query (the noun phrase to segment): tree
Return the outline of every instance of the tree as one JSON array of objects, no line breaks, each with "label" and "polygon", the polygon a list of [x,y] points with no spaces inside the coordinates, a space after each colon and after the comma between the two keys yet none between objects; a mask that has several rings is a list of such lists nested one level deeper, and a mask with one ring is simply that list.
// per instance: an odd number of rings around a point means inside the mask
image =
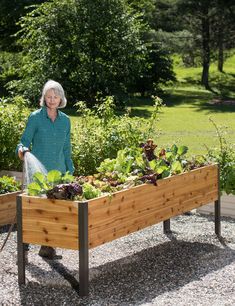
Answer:
[{"label": "tree", "polygon": [[146,51],[145,64],[139,75],[136,75],[133,91],[139,91],[142,95],[146,94],[155,94],[159,90],[160,84],[164,83],[170,80],[175,80],[172,61],[170,57],[169,53],[167,49],[162,47],[162,42],[156,40],[156,25],[155,21],[156,13],[156,6],[159,1],[153,0],[126,0],[130,8],[133,13],[140,21],[142,25],[141,30],[141,36],[144,43],[146,47]]},{"label": "tree", "polygon": [[206,89],[210,89],[209,80],[209,71],[210,63],[213,53],[218,51],[218,70],[222,72],[223,71],[224,53],[224,48],[229,48],[234,47],[234,39],[230,39],[234,36],[234,18],[235,6],[233,0],[198,0],[200,1],[192,0],[178,0],[177,7],[178,5],[178,11],[182,19],[184,16],[185,23],[196,38],[199,34],[201,38],[202,71],[201,82],[205,87]]},{"label": "tree", "polygon": [[8,1],[10,0],[0,0],[0,8],[1,6],[0,15],[0,50],[7,51],[17,51],[17,47],[15,43],[16,39],[13,35],[21,28],[16,24],[19,22],[19,18],[23,16],[29,11],[33,9],[28,7],[33,4],[39,4],[46,1],[40,0],[24,0],[20,1],[14,0]]},{"label": "tree", "polygon": [[192,0],[187,1],[185,0],[179,0],[177,6],[178,4],[178,11],[181,15],[181,17],[184,15],[186,23],[193,33],[200,33],[201,39],[201,49],[202,67],[201,84],[205,86],[205,88],[210,90],[209,79],[209,71],[211,55],[210,41],[211,35],[210,31],[211,19],[211,10],[215,5],[214,0],[198,0],[200,1]]},{"label": "tree", "polygon": [[52,78],[62,83],[66,90],[69,98],[73,100],[84,99],[92,103],[98,93],[109,95],[125,91],[134,78],[139,72],[142,66],[145,55],[145,49],[140,38],[139,23],[133,16],[128,14],[124,1],[120,0],[72,0],[64,1],[55,0],[42,4],[21,19],[22,30],[18,33],[19,37],[19,42],[23,49],[24,57],[20,72],[21,80],[9,83],[11,88],[19,91],[32,99],[36,99],[45,80]]},{"label": "tree", "polygon": [[218,53],[218,71],[223,72],[224,58],[225,57],[224,50],[226,49],[228,50],[235,47],[235,26],[234,22],[235,18],[235,5],[233,0],[216,0],[216,11],[214,21],[212,25],[212,33],[214,33],[213,38],[214,47]]}]

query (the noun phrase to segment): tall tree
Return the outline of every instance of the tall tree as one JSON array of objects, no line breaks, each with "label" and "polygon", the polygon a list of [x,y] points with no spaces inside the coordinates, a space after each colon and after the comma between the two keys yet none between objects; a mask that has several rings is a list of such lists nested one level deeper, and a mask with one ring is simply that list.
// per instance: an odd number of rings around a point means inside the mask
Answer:
[{"label": "tall tree", "polygon": [[198,0],[200,1],[192,0],[178,0],[178,11],[182,17],[184,16],[186,23],[191,29],[191,31],[195,33],[195,37],[199,33],[201,37],[201,45],[202,67],[201,84],[205,86],[206,89],[210,89],[209,80],[209,70],[210,66],[211,50],[210,41],[211,35],[210,30],[211,26],[212,10],[215,6],[215,0]]},{"label": "tall tree", "polygon": [[23,48],[24,54],[23,62],[20,71],[20,81],[12,82],[11,86],[34,100],[38,96],[40,88],[46,79],[52,78],[62,82],[70,99],[85,99],[92,102],[98,93],[105,95],[115,94],[126,89],[140,70],[145,54],[145,49],[140,38],[139,23],[132,15],[128,14],[127,9],[123,0],[54,0],[43,4],[23,18],[21,22],[22,29],[19,33],[20,38],[19,42]]},{"label": "tall tree", "polygon": [[142,95],[147,94],[154,94],[160,90],[160,84],[164,83],[170,80],[175,80],[173,69],[173,65],[168,51],[162,47],[162,43],[156,40],[156,6],[159,1],[155,0],[125,0],[128,4],[131,10],[141,23],[142,25],[141,32],[141,36],[145,46],[146,46],[146,53],[145,64],[140,74],[136,75],[135,82],[133,90],[140,92]]},{"label": "tall tree", "polygon": [[202,42],[202,68],[203,68],[202,72],[201,81],[202,85],[204,85],[206,89],[210,90],[209,81],[209,77],[210,57],[210,27],[209,10],[209,6],[210,2],[209,0],[207,4],[205,0],[204,2],[200,3],[201,4],[200,11],[201,26]]},{"label": "tall tree", "polygon": [[209,70],[211,58],[213,53],[218,52],[218,70],[222,72],[223,71],[224,55],[224,48],[228,49],[234,47],[235,45],[233,37],[235,37],[235,28],[234,24],[235,8],[234,0],[178,0],[178,11],[182,18],[184,17],[185,22],[192,33],[201,37],[202,70],[201,82],[205,87],[206,89],[210,89],[209,80]]},{"label": "tall tree", "polygon": [[216,0],[215,15],[214,21],[212,25],[212,29],[213,37],[214,47],[218,53],[218,70],[223,73],[224,57],[224,50],[227,49],[227,50],[235,47],[235,4],[233,0]]},{"label": "tall tree", "polygon": [[0,50],[9,51],[17,51],[18,49],[16,45],[16,39],[14,35],[20,28],[18,24],[20,18],[33,9],[28,7],[33,4],[39,4],[45,2],[45,0],[20,0],[22,1],[14,0],[0,0]]}]

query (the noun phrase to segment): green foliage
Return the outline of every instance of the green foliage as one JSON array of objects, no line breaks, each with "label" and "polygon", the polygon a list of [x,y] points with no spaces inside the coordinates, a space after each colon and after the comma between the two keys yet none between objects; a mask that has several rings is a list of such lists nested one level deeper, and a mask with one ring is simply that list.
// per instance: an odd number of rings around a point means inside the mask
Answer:
[{"label": "green foliage", "polygon": [[[142,144],[142,147],[135,147],[127,148],[118,151],[116,158],[112,159],[105,159],[97,169],[98,173],[88,176],[82,176],[78,178],[79,185],[89,183],[89,192],[92,186],[96,188],[95,191],[99,190],[103,193],[111,193],[145,183],[152,183],[156,185],[157,179],[163,178],[178,174],[203,166],[207,163],[205,159],[197,160],[186,160],[185,155],[187,152],[187,146],[179,146],[174,145],[166,149],[158,149],[156,145],[154,145],[152,140],[148,140],[146,143]],[[96,193],[92,196],[95,197]]]},{"label": "green foliage", "polygon": [[53,0],[42,4],[21,19],[20,25],[22,29],[19,33],[19,42],[24,51],[24,58],[19,72],[22,79],[11,83],[10,87],[15,88],[29,97],[35,98],[39,94],[38,90],[46,80],[50,78],[55,79],[63,84],[69,98],[76,99],[85,99],[91,103],[99,92],[105,95],[125,91],[127,86],[138,72],[144,59],[145,49],[140,39],[138,19],[128,13],[128,9],[123,0],[62,0]]},{"label": "green foliage", "polygon": [[0,176],[0,194],[3,194],[18,191],[21,189],[21,183],[18,181],[13,177],[6,176],[2,176],[1,178]]},{"label": "green foliage", "polygon": [[60,184],[69,183],[73,182],[74,178],[74,177],[67,172],[64,176],[60,171],[56,170],[50,170],[47,175],[45,175],[39,172],[36,172],[33,177],[33,182],[27,185],[27,193],[32,196],[36,196],[40,195],[45,194],[50,190],[54,188],[56,185]]},{"label": "green foliage", "polygon": [[18,74],[17,71],[20,67],[21,56],[20,53],[14,52],[16,53],[4,52],[0,52],[0,95],[3,96],[9,95],[10,91],[7,91],[6,84],[12,80],[18,78]]},{"label": "green foliage", "polygon": [[216,130],[219,143],[219,148],[216,147],[212,148],[207,148],[207,151],[208,159],[219,164],[220,170],[220,190],[223,191],[228,194],[235,194],[235,154],[234,145],[231,144],[226,141],[224,128],[217,126],[217,125],[211,117],[210,119],[211,123],[212,123]]},{"label": "green foliage", "polygon": [[70,176],[70,184],[60,184],[64,179],[57,170],[50,171],[46,177],[40,173],[36,173],[33,178],[34,182],[28,185],[28,195],[41,195],[45,194],[48,198],[54,199],[87,200],[128,188],[145,183],[152,183],[156,185],[157,179],[163,178],[181,173],[204,165],[204,163],[201,164],[185,160],[185,155],[188,151],[186,146],[177,147],[175,144],[168,149],[155,150],[157,147],[151,139],[139,147],[127,147],[117,152],[116,158],[112,159],[105,159],[97,169],[98,172],[92,175],[75,177]]},{"label": "green foliage", "polygon": [[29,114],[29,110],[27,107],[27,101],[20,96],[17,96],[11,99],[9,98],[8,100],[4,98],[0,99],[0,157],[0,169],[9,170],[21,170],[21,163],[15,153],[16,147],[22,134]]},{"label": "green foliage", "polygon": [[98,172],[103,173],[117,172],[126,176],[129,176],[130,174],[139,173],[145,174],[149,170],[154,172],[158,174],[162,178],[181,173],[187,169],[189,169],[189,165],[185,158],[185,155],[189,149],[185,146],[178,147],[174,144],[171,148],[161,149],[163,148],[155,149],[157,154],[151,161],[147,160],[143,154],[143,149],[135,147],[127,148],[118,151],[116,158],[111,160],[106,158],[100,165],[101,166],[97,168]]},{"label": "green foliage", "polygon": [[82,185],[83,191],[83,198],[87,199],[87,200],[98,197],[101,195],[101,191],[100,190],[89,183],[85,183]]},{"label": "green foliage", "polygon": [[151,41],[147,42],[147,52],[145,60],[145,65],[139,75],[136,75],[135,82],[132,89],[135,92],[140,92],[142,95],[147,94],[149,95],[161,92],[160,87],[161,86],[169,81],[175,81],[175,78],[173,70],[173,65],[168,51],[163,49],[159,44]]},{"label": "green foliage", "polygon": [[0,49],[3,50],[8,51],[12,51],[14,52],[19,49],[16,43],[16,38],[14,34],[18,31],[19,31],[19,25],[17,24],[21,16],[25,15],[30,9],[30,4],[34,4],[38,3],[39,4],[45,1],[46,0],[20,0],[22,1],[14,0],[9,1],[7,0],[1,0],[0,21],[0,29],[1,27],[0,36]]},{"label": "green foliage", "polygon": [[160,105],[156,103],[152,116],[148,122],[139,118],[130,118],[128,113],[118,117],[114,113],[112,109],[113,105],[113,97],[105,97],[97,106],[97,111],[88,109],[83,102],[75,103],[81,116],[81,118],[77,121],[73,130],[72,139],[73,159],[76,171],[75,173],[81,175],[86,175],[95,173],[97,168],[104,159],[109,158],[114,158],[119,150],[132,147],[137,147],[146,137],[150,137],[157,134],[156,124],[157,118],[157,113],[159,110]]},{"label": "green foliage", "polygon": [[114,159],[106,159],[102,162],[101,163],[99,167],[97,168],[98,172],[106,173],[116,171],[119,173],[126,175],[129,174],[136,169],[140,170],[142,169],[143,170],[146,166],[142,157],[142,149],[140,148],[133,147],[129,148],[125,148],[117,152],[117,157]]}]

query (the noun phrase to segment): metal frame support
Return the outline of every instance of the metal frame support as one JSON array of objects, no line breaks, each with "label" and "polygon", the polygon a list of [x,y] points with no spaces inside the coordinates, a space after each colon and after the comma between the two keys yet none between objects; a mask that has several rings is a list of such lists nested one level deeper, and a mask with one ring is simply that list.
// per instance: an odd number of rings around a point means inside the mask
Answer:
[{"label": "metal frame support", "polygon": [[215,234],[220,237],[221,235],[221,207],[220,190],[220,168],[218,164],[218,200],[215,201],[214,204],[215,223]]},{"label": "metal frame support", "polygon": [[17,206],[17,254],[18,274],[18,285],[25,284],[25,246],[23,242],[23,238],[22,219],[22,198],[21,196],[17,196],[16,202]]},{"label": "metal frame support", "polygon": [[170,219],[166,219],[168,220],[163,221],[163,230],[164,234],[166,234],[170,232],[171,231],[170,226]]},{"label": "metal frame support", "polygon": [[87,296],[89,293],[89,258],[88,237],[88,203],[86,202],[81,202],[77,205],[79,205],[79,215],[78,219],[79,227],[78,226],[79,236],[79,295],[82,296]]}]

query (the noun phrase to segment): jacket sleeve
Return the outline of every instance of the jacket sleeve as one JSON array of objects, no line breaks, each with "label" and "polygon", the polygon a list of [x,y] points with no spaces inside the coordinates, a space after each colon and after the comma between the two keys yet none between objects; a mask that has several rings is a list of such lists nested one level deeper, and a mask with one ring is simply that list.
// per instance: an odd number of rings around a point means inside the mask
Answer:
[{"label": "jacket sleeve", "polygon": [[32,140],[36,130],[36,121],[35,117],[31,114],[28,119],[26,126],[19,143],[16,148],[16,154],[18,154],[18,151],[20,147],[25,147],[29,148],[32,142]]}]

